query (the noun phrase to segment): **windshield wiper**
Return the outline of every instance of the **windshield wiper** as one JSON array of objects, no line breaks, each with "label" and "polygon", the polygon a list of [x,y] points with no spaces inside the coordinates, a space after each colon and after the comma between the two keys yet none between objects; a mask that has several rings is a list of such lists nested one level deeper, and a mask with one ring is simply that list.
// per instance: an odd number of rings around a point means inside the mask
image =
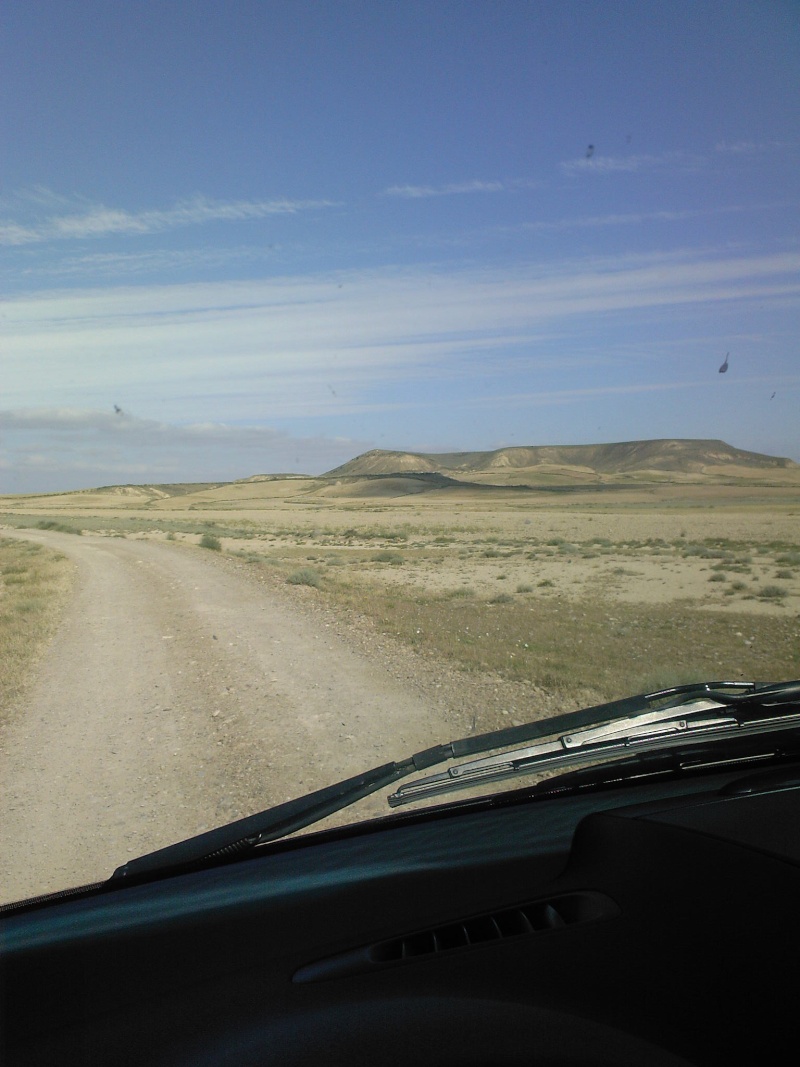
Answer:
[{"label": "windshield wiper", "polygon": [[[264,843],[284,837],[314,823],[407,776],[448,761],[557,735],[557,739],[537,748],[572,752],[580,763],[589,752],[594,760],[603,757],[603,747],[620,743],[625,736],[643,742],[647,736],[662,746],[676,731],[684,737],[688,728],[674,725],[687,717],[688,709],[675,711],[688,703],[702,704],[702,710],[694,713],[706,716],[707,731],[718,731],[729,728],[723,719],[764,718],[765,710],[800,701],[800,680],[763,687],[753,682],[717,681],[684,685],[635,696],[524,724],[431,747],[400,761],[388,763],[348,779],[130,861],[114,871],[110,881],[194,869],[243,854]],[[462,773],[463,765],[451,769],[456,774],[435,775],[401,788],[388,802],[394,804],[475,783]],[[601,725],[592,743],[577,731]],[[419,791],[426,783],[434,783],[435,788]],[[508,760],[512,752],[498,758]],[[501,777],[509,777],[508,766]],[[776,717],[785,723],[787,715]]]},{"label": "windshield wiper", "polygon": [[[626,774],[638,774],[645,765],[640,757],[644,754],[692,746],[695,755],[700,751],[699,744],[716,745],[721,741],[736,739],[738,749],[741,738],[750,738],[780,729],[800,728],[800,712],[767,717],[749,717],[742,708],[708,699],[703,699],[607,724],[596,729],[586,729],[545,742],[468,762],[400,787],[389,799],[389,805],[394,806],[469,787],[498,782],[522,775],[602,761],[609,775],[622,777],[622,763],[633,753],[635,757],[625,770]],[[550,780],[549,784],[562,780],[560,776]]]}]

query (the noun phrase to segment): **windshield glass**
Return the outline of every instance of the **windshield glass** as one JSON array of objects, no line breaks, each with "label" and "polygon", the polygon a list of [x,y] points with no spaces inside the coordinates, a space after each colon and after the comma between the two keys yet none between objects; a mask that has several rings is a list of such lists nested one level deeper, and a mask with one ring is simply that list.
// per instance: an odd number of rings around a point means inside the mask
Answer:
[{"label": "windshield glass", "polygon": [[[0,409],[0,903],[105,879],[125,861],[428,747],[674,684],[711,679],[777,681],[800,675],[800,438],[798,434],[798,214],[800,22],[796,6],[779,0],[649,3],[318,0],[115,4],[6,1],[0,46],[1,126],[0,248],[3,391]],[[314,828],[387,815],[389,786]]]}]

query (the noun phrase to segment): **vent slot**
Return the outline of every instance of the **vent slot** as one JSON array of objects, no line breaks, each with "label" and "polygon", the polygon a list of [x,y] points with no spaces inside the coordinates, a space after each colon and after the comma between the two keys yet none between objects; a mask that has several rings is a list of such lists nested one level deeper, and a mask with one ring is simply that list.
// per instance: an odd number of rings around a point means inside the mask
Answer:
[{"label": "vent slot", "polygon": [[560,928],[602,917],[609,911],[600,905],[600,901],[606,899],[597,894],[573,894],[548,901],[535,903],[484,915],[384,942],[374,946],[369,954],[373,962],[380,963],[411,958],[532,933]]},{"label": "vent slot", "polygon": [[600,893],[587,891],[569,894],[543,901],[538,901],[453,922],[360,948],[301,968],[294,976],[294,982],[311,982],[361,972],[379,966],[464,949],[482,944],[530,935],[615,916],[620,912],[612,900]]}]

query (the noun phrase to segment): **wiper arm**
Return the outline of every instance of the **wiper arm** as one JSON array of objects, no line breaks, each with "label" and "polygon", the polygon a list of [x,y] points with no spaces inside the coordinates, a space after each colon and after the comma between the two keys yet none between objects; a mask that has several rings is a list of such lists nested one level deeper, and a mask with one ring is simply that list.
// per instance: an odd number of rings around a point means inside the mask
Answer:
[{"label": "wiper arm", "polygon": [[794,703],[800,698],[800,683],[787,683],[760,689],[753,688],[742,694],[714,693],[713,698],[674,702],[658,710],[609,722],[597,728],[588,728],[541,743],[470,761],[400,787],[388,800],[394,806],[476,785],[497,782],[524,774],[600,761],[617,763],[633,753],[659,752],[697,742],[714,743],[722,736],[746,738],[780,729],[800,727],[800,712],[784,712],[777,715],[765,715],[767,710]]},{"label": "wiper arm", "polygon": [[110,880],[130,879],[156,872],[189,870],[247,852],[258,845],[283,837],[312,824],[407,776],[453,759],[482,753],[526,742],[645,713],[656,705],[668,702],[672,707],[677,700],[701,699],[713,693],[713,700],[719,704],[769,698],[779,701],[800,697],[800,682],[786,683],[782,686],[759,687],[753,682],[718,681],[680,686],[626,698],[550,718],[458,740],[424,750],[398,762],[391,762],[335,784],[130,861],[115,870]]},{"label": "wiper arm", "polygon": [[161,849],[128,862],[113,872],[111,881],[161,871],[191,869],[248,851],[259,844],[280,838],[306,827],[392,783],[402,777],[433,765],[438,759],[425,762],[426,751],[399,763],[390,763],[258,813]]},{"label": "wiper arm", "polygon": [[[679,738],[683,740],[689,732],[696,731],[706,736],[712,732],[734,728],[738,725],[736,717],[717,713],[726,706],[714,701],[702,700],[677,709],[673,707],[617,721],[595,729],[586,729],[548,741],[467,762],[400,787],[388,800],[391,807],[439,794],[553,768],[618,757],[628,753],[634,746],[644,750],[658,749]],[[696,719],[688,717],[704,712],[718,712]]]}]

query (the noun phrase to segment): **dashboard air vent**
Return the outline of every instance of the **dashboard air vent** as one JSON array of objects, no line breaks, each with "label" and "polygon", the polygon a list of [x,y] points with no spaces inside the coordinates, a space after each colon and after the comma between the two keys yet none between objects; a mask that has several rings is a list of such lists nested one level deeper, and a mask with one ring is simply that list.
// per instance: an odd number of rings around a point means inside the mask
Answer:
[{"label": "dashboard air vent", "polygon": [[611,917],[620,911],[611,899],[597,892],[587,891],[568,894],[547,900],[533,902],[447,923],[346,952],[301,968],[294,975],[294,982],[310,982],[362,972],[377,966],[467,948],[485,943],[523,936]]}]

